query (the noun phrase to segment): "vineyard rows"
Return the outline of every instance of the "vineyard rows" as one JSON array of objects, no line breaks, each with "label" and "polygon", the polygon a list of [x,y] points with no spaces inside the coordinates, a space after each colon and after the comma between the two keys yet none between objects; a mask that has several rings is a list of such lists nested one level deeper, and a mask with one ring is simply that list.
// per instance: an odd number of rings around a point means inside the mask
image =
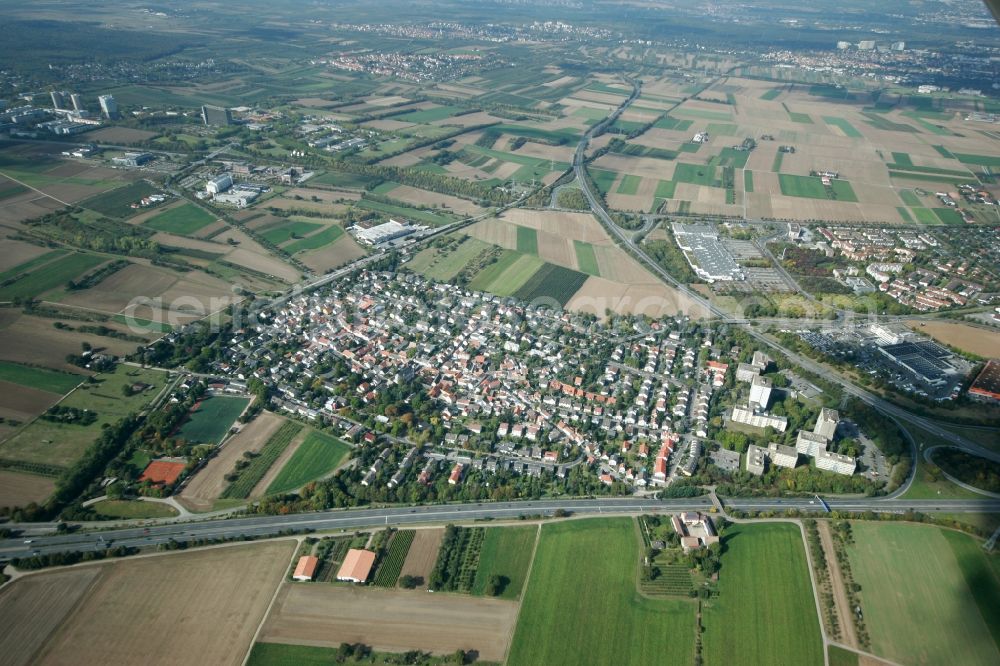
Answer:
[{"label": "vineyard rows", "polygon": [[238,478],[229,485],[220,496],[225,499],[246,499],[277,459],[284,451],[295,436],[303,428],[301,424],[289,421],[284,424],[268,441],[260,451],[239,474]]}]

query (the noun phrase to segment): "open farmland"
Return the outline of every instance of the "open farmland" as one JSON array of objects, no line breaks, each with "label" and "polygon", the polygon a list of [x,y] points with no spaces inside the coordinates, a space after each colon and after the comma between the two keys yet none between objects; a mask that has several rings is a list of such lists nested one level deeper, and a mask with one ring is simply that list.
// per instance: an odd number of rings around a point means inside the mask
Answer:
[{"label": "open farmland", "polygon": [[[0,596],[0,616],[7,617],[7,603],[13,616],[30,618],[32,642],[15,635],[18,645],[3,654],[27,654],[24,664],[65,664],[131,663],[141,654],[143,663],[151,666],[194,663],[241,664],[274,591],[280,583],[294,549],[293,541],[277,541],[264,544],[244,545],[153,557],[116,561],[59,572],[36,574],[14,584]],[[35,588],[26,590],[20,599],[10,594],[23,585]]]},{"label": "open farmland", "polygon": [[415,535],[415,530],[400,530],[394,533],[373,577],[372,582],[377,587],[395,587],[400,576],[401,570],[404,564]]},{"label": "open farmland", "polygon": [[517,615],[517,604],[511,601],[444,594],[430,594],[421,590],[406,591],[371,587],[316,585],[284,585],[259,637],[260,641],[303,645],[337,647],[343,642],[362,643],[378,651],[399,652],[422,650],[441,655],[454,653],[458,649],[478,651],[480,659],[499,662],[503,660]]},{"label": "open farmland", "polygon": [[6,301],[18,298],[35,298],[57,287],[63,286],[68,282],[90,271],[106,261],[106,257],[85,253],[73,253],[58,258],[21,275],[8,284],[0,287],[0,301]]},{"label": "open farmland", "polygon": [[229,439],[214,457],[200,470],[195,474],[185,486],[179,498],[190,510],[207,511],[221,495],[228,485],[225,476],[233,470],[237,461],[241,460],[246,452],[258,452],[286,420],[272,412],[263,412],[241,429],[239,433]]},{"label": "open farmland", "polygon": [[244,499],[248,497],[289,445],[302,428],[301,424],[291,421],[286,421],[267,441],[250,463],[239,471],[239,477],[229,485],[220,496],[225,499]]},{"label": "open farmland", "polygon": [[[823,647],[802,537],[798,525],[772,523],[755,525],[738,525],[727,530],[719,582],[719,595],[704,604],[704,653],[707,663],[723,663],[744,660],[748,663],[793,663],[799,665],[823,663]],[[762,563],[782,563],[778,566],[761,567]],[[748,617],[756,618],[752,624],[742,621]]]},{"label": "open farmland", "polygon": [[408,575],[420,579],[422,589],[426,589],[429,576],[435,564],[444,532],[443,527],[417,530],[399,575]]},{"label": "open farmland", "polygon": [[143,198],[160,191],[145,181],[136,181],[136,182],[101,194],[81,202],[80,206],[112,218],[128,218],[141,211],[131,207],[136,204]]},{"label": "open farmland", "polygon": [[929,336],[942,343],[985,358],[1000,358],[1000,331],[992,330],[961,323],[938,320],[931,321],[910,321],[907,325],[918,332]]},{"label": "open farmland", "polygon": [[207,396],[199,402],[177,434],[192,443],[199,443],[218,444],[229,431],[233,424],[249,403],[248,398],[243,398],[223,396]]},{"label": "open farmland", "polygon": [[51,495],[55,488],[55,479],[29,474],[24,474],[0,469],[0,508],[10,507],[25,506],[33,502],[40,505]]},{"label": "open farmland", "polygon": [[73,389],[84,379],[82,376],[43,368],[33,367],[0,360],[0,381],[9,382],[36,389],[62,395]]},{"label": "open farmland", "polygon": [[[639,595],[636,589],[636,569],[639,558],[639,535],[632,519],[586,519],[543,525],[537,550],[508,660],[510,664],[539,664],[576,666],[583,663],[632,664],[667,663],[673,664],[690,663],[694,661],[695,607],[692,602],[677,600],[652,600]],[[564,627],[567,618],[574,618],[573,640],[552,640]]]},{"label": "open farmland", "polygon": [[310,481],[320,478],[336,469],[347,456],[350,451],[349,445],[334,437],[318,431],[311,431],[297,448],[289,461],[281,468],[280,472],[267,488],[267,494],[278,494],[296,490]]},{"label": "open farmland", "polygon": [[[70,424],[39,419],[19,431],[0,445],[0,458],[30,463],[39,463],[59,467],[71,465],[102,431],[102,424],[115,422],[128,414],[138,410],[156,395],[165,382],[165,375],[159,371],[119,365],[113,373],[95,375],[96,384],[83,384],[67,396],[62,402],[63,406],[91,410],[97,414],[97,420],[89,425]],[[122,394],[122,387],[137,383],[147,384],[148,388],[127,397]]]},{"label": "open farmland", "polygon": [[[990,578],[985,554],[980,555],[983,566],[974,570],[975,560],[969,557],[971,550],[964,547],[967,536],[946,538],[941,528],[909,524],[856,522],[852,524],[855,543],[848,548],[853,575],[861,587],[860,598],[872,644],[872,653],[900,663],[927,663],[996,664],[1000,657],[995,637],[999,636],[995,605],[1000,597],[1000,582],[995,561]],[[983,612],[994,624],[992,634]]]},{"label": "open farmland", "polygon": [[145,222],[144,226],[160,231],[182,235],[190,235],[215,221],[214,216],[194,204],[184,203],[178,206],[169,209],[153,217]]},{"label": "open farmland", "polygon": [[478,567],[471,591],[472,595],[484,595],[491,577],[495,575],[500,577],[501,585],[499,598],[508,599],[517,599],[522,591],[532,558],[539,529],[535,526],[519,526],[517,527],[506,527],[488,528],[480,551]]}]

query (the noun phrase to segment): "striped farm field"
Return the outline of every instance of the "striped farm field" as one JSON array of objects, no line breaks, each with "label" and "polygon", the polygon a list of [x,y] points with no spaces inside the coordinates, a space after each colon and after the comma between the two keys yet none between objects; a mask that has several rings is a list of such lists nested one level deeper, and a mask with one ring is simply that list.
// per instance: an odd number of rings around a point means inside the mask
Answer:
[{"label": "striped farm field", "polygon": [[399,579],[401,570],[415,535],[415,530],[400,530],[395,533],[373,579],[373,584],[378,587],[394,587]]},{"label": "striped farm field", "polygon": [[338,467],[350,451],[350,447],[337,438],[318,431],[311,431],[267,489],[268,494],[284,493],[294,491],[309,482],[324,476]]},{"label": "striped farm field", "polygon": [[273,435],[246,467],[241,470],[237,479],[230,484],[221,495],[221,499],[243,499],[247,498],[266,473],[302,428],[301,424],[290,421],[282,425],[280,429]]}]

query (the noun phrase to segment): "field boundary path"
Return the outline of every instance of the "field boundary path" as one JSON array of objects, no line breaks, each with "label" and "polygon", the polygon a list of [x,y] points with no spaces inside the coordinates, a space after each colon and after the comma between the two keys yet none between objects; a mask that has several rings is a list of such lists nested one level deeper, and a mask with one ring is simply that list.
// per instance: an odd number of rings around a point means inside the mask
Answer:
[{"label": "field boundary path", "polygon": [[858,644],[855,625],[851,618],[851,608],[846,593],[845,585],[833,542],[828,521],[818,520],[816,524],[829,573],[834,603],[837,611],[837,620],[844,643],[853,649],[858,649]]},{"label": "field boundary path", "polygon": [[514,635],[520,620],[520,615],[523,604],[523,600],[530,583],[538,547],[541,537],[541,532],[544,522],[539,520],[537,523],[536,536],[531,555],[528,568],[526,572],[519,597],[517,601],[518,605],[518,610],[511,628],[509,637],[507,642],[507,646],[502,663],[507,664],[513,644]]},{"label": "field boundary path", "polygon": [[254,647],[272,611],[274,605],[284,585],[288,584],[286,580],[288,569],[295,563],[305,536],[292,537],[296,542],[296,547],[293,551],[288,563],[286,570],[276,586],[270,600],[261,617],[261,619],[250,641],[245,655],[241,663],[244,666],[248,663]]}]

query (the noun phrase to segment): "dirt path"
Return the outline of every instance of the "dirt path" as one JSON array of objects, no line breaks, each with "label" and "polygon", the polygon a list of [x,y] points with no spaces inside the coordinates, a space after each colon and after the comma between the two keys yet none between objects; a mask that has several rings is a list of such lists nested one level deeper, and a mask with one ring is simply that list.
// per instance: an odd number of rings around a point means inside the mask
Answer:
[{"label": "dirt path", "polygon": [[843,643],[855,649],[859,648],[854,624],[851,618],[851,608],[847,597],[845,584],[836,555],[834,544],[828,521],[817,521],[817,527],[829,572],[838,622]]}]

